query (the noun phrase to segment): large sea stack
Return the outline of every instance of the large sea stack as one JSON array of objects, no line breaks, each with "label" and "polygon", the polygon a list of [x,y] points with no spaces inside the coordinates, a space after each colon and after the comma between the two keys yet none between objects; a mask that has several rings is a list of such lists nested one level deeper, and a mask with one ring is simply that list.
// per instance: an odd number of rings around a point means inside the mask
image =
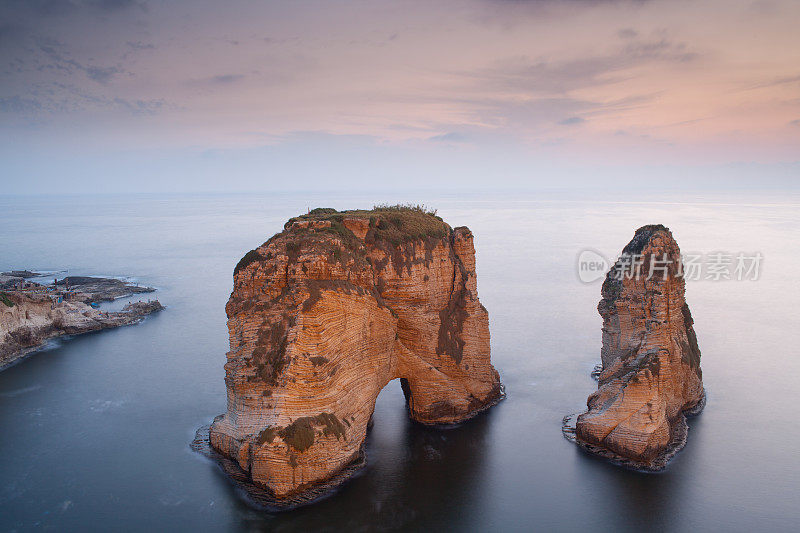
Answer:
[{"label": "large sea stack", "polygon": [[649,225],[638,229],[630,243],[624,248],[621,257],[608,273],[602,287],[602,298],[597,309],[603,318],[602,341],[602,371],[599,375],[599,389],[587,399],[588,411],[577,418],[576,440],[586,448],[631,466],[649,469],[662,469],[668,460],[685,442],[687,431],[685,415],[701,410],[705,400],[700,365],[700,353],[689,308],[685,301],[685,287],[679,248],[668,228],[661,225]]},{"label": "large sea stack", "polygon": [[243,257],[234,270],[234,288],[226,307],[231,347],[225,367],[228,398],[228,412],[216,419],[210,430],[211,447],[240,466],[242,475],[277,498],[288,498],[329,479],[359,458],[378,393],[390,381],[400,377],[411,418],[423,424],[450,424],[463,421],[495,403],[503,395],[499,377],[490,360],[488,313],[478,300],[472,232],[465,227],[453,229],[434,214],[418,208],[387,207],[364,211],[316,210],[288,221],[283,231]]}]

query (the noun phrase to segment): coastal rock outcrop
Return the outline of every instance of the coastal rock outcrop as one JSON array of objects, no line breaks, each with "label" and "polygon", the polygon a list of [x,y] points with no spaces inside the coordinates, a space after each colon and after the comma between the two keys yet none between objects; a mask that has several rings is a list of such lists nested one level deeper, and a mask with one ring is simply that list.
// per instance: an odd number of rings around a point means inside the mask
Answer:
[{"label": "coastal rock outcrop", "polygon": [[343,211],[317,209],[287,222],[284,230],[245,255],[234,270],[234,287],[226,308],[230,340],[226,366],[227,412],[215,420],[210,430],[211,447],[237,463],[250,480],[278,498],[286,498],[329,479],[359,457],[378,393],[393,379],[400,378],[411,418],[425,424],[453,424],[467,419],[503,398],[499,375],[490,362],[488,313],[478,300],[473,235],[466,227],[452,229],[438,217],[420,208],[385,207],[367,211]]},{"label": "coastal rock outcrop", "polygon": [[156,289],[131,285],[115,279],[82,277],[77,279],[74,289],[66,290],[53,285],[47,286],[27,281],[22,288],[19,282],[7,283],[8,290],[0,291],[0,369],[42,346],[47,340],[64,335],[74,335],[132,324],[153,312],[164,309],[158,300],[133,302],[127,305],[122,311],[106,312],[91,306],[100,301],[109,301],[122,296],[129,296],[134,293],[151,292]]},{"label": "coastal rock outcrop", "polygon": [[679,248],[668,228],[661,225],[640,227],[604,280],[598,311],[603,318],[601,365],[598,390],[587,399],[588,411],[578,416],[575,431],[577,442],[592,451],[632,466],[648,469],[662,469],[671,455],[685,443],[687,429],[685,416],[702,410],[705,399],[700,366],[700,354],[691,314],[685,300],[685,285]]}]

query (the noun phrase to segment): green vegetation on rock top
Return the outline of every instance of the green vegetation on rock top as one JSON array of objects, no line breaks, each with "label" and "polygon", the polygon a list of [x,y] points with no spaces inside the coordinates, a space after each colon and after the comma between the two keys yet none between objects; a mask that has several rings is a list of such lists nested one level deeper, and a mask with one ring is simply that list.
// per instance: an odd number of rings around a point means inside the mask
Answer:
[{"label": "green vegetation on rock top", "polygon": [[310,220],[331,221],[329,231],[344,237],[352,234],[343,224],[344,218],[358,218],[368,220],[370,237],[376,241],[384,241],[396,245],[412,240],[432,238],[443,238],[449,235],[451,228],[436,214],[436,210],[427,209],[424,205],[401,204],[396,205],[376,205],[370,210],[350,210],[338,211],[332,208],[316,208],[303,215],[290,219],[287,226],[296,221],[303,220]]},{"label": "green vegetation on rock top", "polygon": [[8,307],[12,307],[15,305],[13,301],[12,302],[6,293],[4,293],[0,292],[0,302],[1,302]]},{"label": "green vegetation on rock top", "polygon": [[[452,231],[451,227],[436,214],[436,210],[427,209],[424,205],[376,205],[370,210],[350,210],[338,211],[332,208],[316,208],[303,215],[291,218],[284,226],[284,231],[273,236],[260,247],[245,254],[234,268],[234,276],[253,263],[267,261],[273,257],[271,252],[259,252],[279,238],[283,243],[283,250],[289,257],[292,264],[305,249],[328,249],[332,260],[343,264],[365,262],[364,244],[380,246],[392,255],[392,262],[399,271],[409,260],[408,251],[402,251],[405,244],[423,240],[427,253],[439,240],[449,237]],[[345,219],[361,219],[368,222],[367,232],[362,242],[345,224]],[[326,221],[330,223],[329,227],[293,228],[293,224],[300,221]],[[335,236],[337,240],[331,240],[329,236]]]},{"label": "green vegetation on rock top", "polygon": [[234,276],[241,270],[248,266],[250,264],[256,261],[259,261],[264,259],[258,251],[254,249],[249,251],[243,256],[234,269]]}]

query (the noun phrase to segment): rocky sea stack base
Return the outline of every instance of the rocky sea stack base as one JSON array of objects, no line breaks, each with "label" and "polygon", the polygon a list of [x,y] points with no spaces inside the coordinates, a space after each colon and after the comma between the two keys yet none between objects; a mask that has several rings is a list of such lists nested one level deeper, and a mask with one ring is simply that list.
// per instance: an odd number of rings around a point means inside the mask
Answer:
[{"label": "rocky sea stack base", "polygon": [[663,469],[669,460],[686,442],[688,431],[686,416],[698,414],[706,402],[700,366],[700,354],[691,314],[685,300],[685,285],[679,248],[668,228],[661,225],[649,225],[638,229],[619,259],[606,276],[598,309],[603,319],[602,368],[598,374],[598,390],[587,399],[588,411],[577,416],[565,416],[563,429],[565,436],[587,450],[624,466],[650,471]]},{"label": "rocky sea stack base", "polygon": [[694,407],[684,411],[671,429],[671,436],[669,441],[662,451],[651,460],[647,461],[639,461],[623,456],[603,447],[587,443],[576,438],[576,432],[577,420],[581,413],[576,413],[565,416],[562,421],[562,434],[567,440],[576,444],[585,451],[602,458],[616,465],[633,470],[645,472],[659,472],[665,469],[671,460],[687,443],[689,429],[687,419],[699,415],[705,406],[706,400],[704,392],[701,401]]},{"label": "rocky sea stack base", "polygon": [[[273,512],[288,511],[315,503],[333,495],[342,484],[359,474],[366,463],[366,455],[363,445],[356,457],[350,462],[329,478],[303,490],[281,498],[276,497],[270,490],[253,482],[250,474],[242,469],[237,462],[217,452],[211,445],[209,436],[211,425],[205,425],[198,429],[190,447],[194,451],[214,461],[221,469],[235,488],[253,508],[264,511]],[[224,415],[220,415],[215,421]]]},{"label": "rocky sea stack base", "polygon": [[460,423],[494,404],[504,396],[499,376],[490,361],[488,313],[478,300],[473,235],[467,227],[452,228],[433,213],[420,208],[395,206],[339,212],[332,209],[317,209],[288,221],[283,231],[244,256],[234,270],[234,288],[226,308],[231,346],[225,367],[228,398],[227,412],[215,420],[209,431],[210,446],[221,456],[233,461],[250,482],[277,499],[297,498],[329,485],[363,458],[363,444],[378,394],[391,380],[400,379],[411,419],[429,425]]}]

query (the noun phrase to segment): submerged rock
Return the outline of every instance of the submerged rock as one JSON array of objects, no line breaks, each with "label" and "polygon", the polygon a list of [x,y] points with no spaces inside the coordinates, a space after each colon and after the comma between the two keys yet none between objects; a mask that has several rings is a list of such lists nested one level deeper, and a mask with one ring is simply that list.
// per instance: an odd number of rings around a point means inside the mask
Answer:
[{"label": "submerged rock", "polygon": [[320,209],[289,221],[283,231],[243,257],[234,270],[234,288],[226,308],[231,346],[226,365],[228,411],[211,425],[209,440],[215,450],[238,464],[249,480],[281,499],[295,495],[331,479],[362,455],[362,447],[378,393],[390,381],[400,377],[411,418],[425,424],[453,424],[467,419],[503,398],[499,375],[490,363],[488,313],[478,300],[473,237],[467,227],[452,229],[437,216],[414,208],[380,208],[370,211],[344,211]]},{"label": "submerged rock", "polygon": [[62,288],[66,288],[75,293],[74,299],[79,299],[87,303],[93,303],[107,301],[112,301],[116,299],[134,294],[148,293],[156,291],[150,287],[145,287],[130,283],[114,278],[108,278],[85,276],[70,276],[57,280],[57,287]]},{"label": "submerged rock", "polygon": [[589,450],[636,467],[651,469],[663,468],[671,455],[684,444],[686,433],[685,416],[699,411],[705,403],[700,364],[700,353],[689,308],[685,301],[685,287],[679,248],[670,231],[660,224],[640,227],[606,277],[598,310],[603,319],[602,369],[598,376],[598,390],[587,399],[588,411],[578,416],[575,431],[576,440]]}]

